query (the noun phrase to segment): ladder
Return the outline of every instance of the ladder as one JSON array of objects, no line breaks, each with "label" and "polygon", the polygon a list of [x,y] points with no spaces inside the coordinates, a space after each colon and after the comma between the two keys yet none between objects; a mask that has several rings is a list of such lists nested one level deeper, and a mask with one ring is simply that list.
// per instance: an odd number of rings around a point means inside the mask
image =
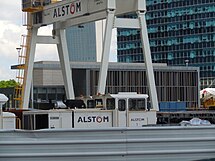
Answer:
[{"label": "ladder", "polygon": [[[23,94],[26,82],[26,72],[28,68],[29,55],[30,51],[30,40],[32,35],[31,30],[32,26],[30,22],[28,23],[27,24],[27,35],[22,35],[21,40],[21,46],[20,44],[21,49],[18,53],[18,63],[17,68],[18,70],[16,74],[16,77],[18,84],[15,88],[14,99],[16,101],[18,101],[14,104],[18,105],[18,108],[23,108],[23,100],[24,94]],[[31,17],[31,16],[32,15],[28,16]]]}]

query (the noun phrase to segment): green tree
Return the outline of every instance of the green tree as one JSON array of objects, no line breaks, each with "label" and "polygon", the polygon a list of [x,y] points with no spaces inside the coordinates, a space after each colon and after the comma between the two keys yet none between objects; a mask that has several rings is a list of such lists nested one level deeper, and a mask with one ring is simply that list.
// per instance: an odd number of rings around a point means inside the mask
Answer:
[{"label": "green tree", "polygon": [[5,88],[14,87],[18,85],[18,83],[13,79],[11,79],[6,81],[4,80],[0,81],[0,88]]}]

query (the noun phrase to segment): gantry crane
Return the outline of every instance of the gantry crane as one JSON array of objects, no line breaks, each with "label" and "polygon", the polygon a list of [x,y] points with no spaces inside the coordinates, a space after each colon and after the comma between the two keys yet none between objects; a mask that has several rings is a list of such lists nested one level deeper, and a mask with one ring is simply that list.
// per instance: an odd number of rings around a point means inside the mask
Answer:
[{"label": "gantry crane", "polygon": [[[151,55],[145,17],[146,9],[146,4],[145,0],[63,0],[56,3],[51,3],[54,1],[46,0],[22,0],[23,7],[22,11],[30,13],[28,16],[32,23],[30,30],[31,32],[29,40],[29,50],[26,54],[28,59],[25,64],[26,66],[24,78],[22,97],[22,108],[27,108],[29,100],[34,58],[36,45],[37,43],[50,44],[57,44],[57,47],[61,65],[67,99],[75,99],[70,65],[66,40],[65,29],[71,26],[83,24],[89,22],[106,19],[105,34],[103,44],[102,59],[99,76],[98,88],[97,92],[103,94],[105,93],[106,80],[107,74],[112,32],[112,28],[131,28],[140,29],[143,52],[145,62],[148,81],[150,98],[152,106],[155,110],[158,110],[158,106],[157,95],[154,78],[153,68],[151,59]],[[48,25],[53,25],[53,31],[51,36],[39,36],[37,33],[39,28]],[[119,18],[117,16],[132,12],[137,14],[137,19]]]}]

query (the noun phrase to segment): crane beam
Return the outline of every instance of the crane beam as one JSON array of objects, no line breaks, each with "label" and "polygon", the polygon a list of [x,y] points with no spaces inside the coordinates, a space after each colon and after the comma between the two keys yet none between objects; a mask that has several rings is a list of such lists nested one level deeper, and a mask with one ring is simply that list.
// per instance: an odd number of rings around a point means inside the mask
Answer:
[{"label": "crane beam", "polygon": [[[68,1],[63,1],[45,6],[44,7],[42,11],[33,13],[34,17],[33,25],[36,26],[42,26],[52,24],[56,22],[61,23],[63,24],[60,26],[65,28],[70,26],[73,25],[95,21],[103,19],[106,19],[107,15],[107,10],[110,9],[116,8],[115,12],[115,16],[116,16],[131,12],[134,12],[138,10],[145,10],[145,6],[143,5],[138,5],[137,0],[94,0],[96,1],[90,0],[66,0]],[[72,23],[73,19],[75,19],[75,23]]]}]

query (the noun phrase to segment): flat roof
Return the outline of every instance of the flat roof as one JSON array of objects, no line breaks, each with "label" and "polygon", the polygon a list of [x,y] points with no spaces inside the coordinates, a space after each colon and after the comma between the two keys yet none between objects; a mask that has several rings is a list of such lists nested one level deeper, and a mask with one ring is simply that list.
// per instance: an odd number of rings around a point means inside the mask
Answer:
[{"label": "flat roof", "polygon": [[[109,65],[108,69],[115,70],[144,70],[146,69],[145,64],[146,63],[129,63],[109,62]],[[169,71],[173,70],[177,70],[184,71],[184,70],[189,71],[199,71],[199,67],[185,66],[167,66],[167,64],[165,63],[153,63],[153,67],[155,71],[158,70],[169,70]],[[34,62],[34,69],[44,69],[48,70],[59,69],[60,71],[60,62],[58,61],[37,61],[39,62]],[[90,69],[99,70],[101,62],[70,62],[70,64],[71,68],[76,69]],[[17,65],[13,65],[12,67],[11,65],[11,69],[17,69]]]}]

